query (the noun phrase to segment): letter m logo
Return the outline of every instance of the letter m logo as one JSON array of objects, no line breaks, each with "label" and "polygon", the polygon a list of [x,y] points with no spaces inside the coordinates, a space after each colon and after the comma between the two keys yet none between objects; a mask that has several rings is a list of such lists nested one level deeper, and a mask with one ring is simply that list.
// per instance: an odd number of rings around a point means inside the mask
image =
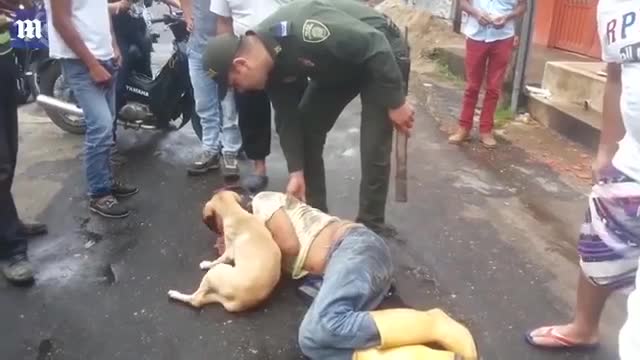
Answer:
[{"label": "letter m logo", "polygon": [[46,15],[44,8],[40,9],[36,9],[16,10],[13,24],[10,29],[12,47],[17,48],[42,49],[48,47]]},{"label": "letter m logo", "polygon": [[33,20],[29,19],[23,20],[17,20],[15,23],[17,27],[17,37],[22,40],[29,40],[38,39],[42,38],[42,24],[40,20],[36,19]]}]

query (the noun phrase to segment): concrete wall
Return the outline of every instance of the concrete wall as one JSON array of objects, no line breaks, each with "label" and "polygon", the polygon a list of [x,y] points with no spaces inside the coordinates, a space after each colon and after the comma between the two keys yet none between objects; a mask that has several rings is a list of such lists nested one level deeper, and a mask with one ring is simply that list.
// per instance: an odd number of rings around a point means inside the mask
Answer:
[{"label": "concrete wall", "polygon": [[407,0],[408,3],[415,6],[429,11],[435,16],[447,19],[453,19],[453,14],[451,10],[452,6],[452,0]]}]

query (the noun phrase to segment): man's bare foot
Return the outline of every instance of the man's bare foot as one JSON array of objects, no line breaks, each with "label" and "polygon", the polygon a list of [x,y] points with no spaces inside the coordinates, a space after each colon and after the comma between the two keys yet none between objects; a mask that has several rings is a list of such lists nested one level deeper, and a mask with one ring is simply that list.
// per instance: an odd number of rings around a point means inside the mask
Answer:
[{"label": "man's bare foot", "polygon": [[551,349],[562,349],[589,350],[597,347],[599,339],[598,334],[579,329],[573,323],[571,324],[545,327],[541,327],[530,332],[526,336],[527,342],[533,346]]},{"label": "man's bare foot", "polygon": [[457,145],[470,140],[470,130],[466,129],[462,127],[459,127],[456,132],[449,137],[448,142],[452,144],[456,144]]}]

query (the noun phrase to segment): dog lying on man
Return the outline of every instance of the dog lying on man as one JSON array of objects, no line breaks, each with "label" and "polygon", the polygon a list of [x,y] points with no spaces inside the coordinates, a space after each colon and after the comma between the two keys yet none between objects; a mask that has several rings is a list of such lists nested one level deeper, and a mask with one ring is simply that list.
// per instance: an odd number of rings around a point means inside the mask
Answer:
[{"label": "dog lying on man", "polygon": [[213,231],[224,238],[224,253],[215,261],[204,261],[200,263],[200,268],[207,271],[198,289],[192,294],[184,294],[174,290],[167,292],[170,298],[190,304],[195,307],[201,307],[207,304],[221,303],[228,312],[238,312],[248,310],[258,305],[270,295],[279,281],[281,274],[281,253],[270,232],[264,224],[241,206],[242,198],[235,192],[227,190],[216,191],[203,208],[203,221]]}]

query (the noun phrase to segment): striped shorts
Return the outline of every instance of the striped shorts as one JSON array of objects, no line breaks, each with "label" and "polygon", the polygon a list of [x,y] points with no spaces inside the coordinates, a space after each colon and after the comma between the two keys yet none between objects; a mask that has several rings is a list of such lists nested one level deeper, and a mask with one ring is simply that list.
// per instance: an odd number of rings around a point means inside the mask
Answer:
[{"label": "striped shorts", "polygon": [[596,285],[617,288],[625,288],[633,285],[640,256],[640,184],[614,168],[603,173],[598,183],[592,187],[585,222],[581,228],[578,249],[582,271],[588,279]]}]

